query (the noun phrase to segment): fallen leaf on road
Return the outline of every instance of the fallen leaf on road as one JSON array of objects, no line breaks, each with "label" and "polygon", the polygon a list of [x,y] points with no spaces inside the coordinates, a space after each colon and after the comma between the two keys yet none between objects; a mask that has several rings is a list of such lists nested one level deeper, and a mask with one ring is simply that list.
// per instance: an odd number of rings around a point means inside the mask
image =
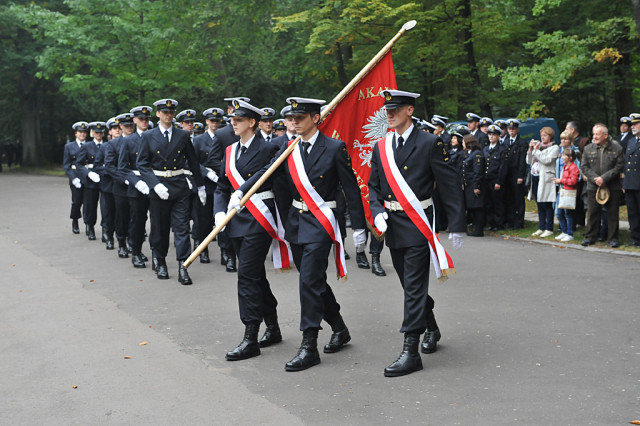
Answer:
[{"label": "fallen leaf on road", "polygon": [[77,385],[73,385],[72,387],[73,389],[77,389],[78,386]]},{"label": "fallen leaf on road", "polygon": [[141,346],[143,346],[148,344],[148,342],[146,341],[144,341],[138,344]]},{"label": "fallen leaf on road", "polygon": [[129,356],[124,356],[124,359],[130,359],[133,357]]},{"label": "fallen leaf on road", "polygon": [[22,290],[19,290],[19,292],[22,292]]},{"label": "fallen leaf on road", "polygon": [[90,280],[91,283],[95,282],[93,281],[95,280]]},{"label": "fallen leaf on road", "polygon": [[633,420],[635,421],[631,421],[630,424],[639,425],[640,425],[640,420]]},{"label": "fallen leaf on road", "polygon": [[13,267],[17,266],[15,265],[17,264],[12,264]]}]

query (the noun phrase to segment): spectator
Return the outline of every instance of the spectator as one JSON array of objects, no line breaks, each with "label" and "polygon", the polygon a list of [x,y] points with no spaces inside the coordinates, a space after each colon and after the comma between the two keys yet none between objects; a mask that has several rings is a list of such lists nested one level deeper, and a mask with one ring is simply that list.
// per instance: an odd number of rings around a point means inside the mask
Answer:
[{"label": "spectator", "polygon": [[[569,149],[573,151],[575,154],[573,162],[579,170],[580,166],[579,154],[579,148],[573,145],[572,133],[566,130],[560,134],[560,139],[559,154],[556,163],[556,178],[561,178],[564,166],[565,165],[563,155],[565,150]],[[572,211],[573,215],[572,235],[575,230],[576,224],[576,218],[578,210],[584,205],[586,205],[586,188],[584,192],[584,201],[582,198],[582,191],[583,187],[582,176],[580,175],[576,188],[577,193],[576,202],[576,208]],[[562,221],[559,229],[560,233],[555,239],[561,240],[564,236],[568,234],[562,226]],[[556,207],[556,216],[560,222],[560,213]]]},{"label": "spectator", "polygon": [[[564,165],[561,173],[561,177],[555,179],[555,184],[561,184],[563,189],[568,190],[575,190],[580,177],[580,172],[578,167],[575,163],[576,157],[575,151],[571,149],[565,149],[561,157],[561,160]],[[558,208],[557,213],[561,234],[555,238],[565,243],[574,239],[573,234],[574,231],[573,226],[573,209]]]},{"label": "spectator", "polygon": [[591,141],[586,137],[580,136],[580,131],[578,123],[575,121],[569,121],[566,125],[565,131],[570,132],[573,138],[573,142],[574,146],[578,148],[582,154],[585,146]]},{"label": "spectator", "polygon": [[531,235],[538,236],[545,238],[553,234],[553,204],[556,200],[555,171],[555,166],[559,150],[558,146],[554,142],[555,131],[549,127],[543,127],[540,132],[540,140],[531,140],[526,158],[527,164],[531,164],[532,185],[528,195],[528,199],[535,199],[538,207],[539,225],[539,229]]}]

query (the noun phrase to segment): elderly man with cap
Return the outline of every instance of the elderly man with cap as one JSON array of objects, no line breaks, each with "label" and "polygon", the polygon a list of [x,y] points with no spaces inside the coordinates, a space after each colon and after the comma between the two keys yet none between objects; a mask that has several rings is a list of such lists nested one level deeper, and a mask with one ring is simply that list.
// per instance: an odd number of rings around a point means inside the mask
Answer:
[{"label": "elderly man with cap", "polygon": [[168,254],[170,230],[173,229],[176,257],[179,264],[178,271],[178,281],[185,286],[193,283],[182,262],[187,259],[191,251],[189,235],[189,221],[191,217],[190,203],[192,188],[196,185],[199,200],[204,204],[206,200],[206,192],[199,164],[188,131],[173,128],[172,123],[178,102],[172,99],[162,99],[153,103],[160,121],[157,127],[142,134],[137,162],[137,166],[142,178],[149,187],[151,231],[149,237],[158,279],[168,279],[169,275],[165,258]]},{"label": "elderly man with cap", "polygon": [[505,161],[506,149],[505,145],[500,145],[500,138],[502,131],[498,125],[493,124],[488,126],[489,145],[485,147],[483,151],[486,165],[485,174],[485,195],[486,217],[491,231],[496,231],[504,229],[504,187],[507,170],[507,166]]},{"label": "elderly man with cap", "polygon": [[627,205],[631,240],[631,245],[640,248],[640,114],[635,113],[630,115],[632,137],[629,141],[626,150],[624,166],[623,172],[624,172],[623,188]]},{"label": "elderly man with cap", "polygon": [[[336,199],[340,186],[345,194],[354,232],[354,242],[357,247],[365,244],[365,219],[359,187],[351,166],[351,161],[344,142],[330,138],[319,131],[320,109],[325,101],[314,99],[291,97],[286,100],[291,106],[290,114],[294,124],[296,134],[300,135],[301,141],[288,158],[276,171],[283,182],[278,194],[282,198],[278,205],[289,206],[285,227],[285,237],[290,244],[294,262],[300,274],[299,283],[301,310],[300,330],[303,334],[301,346],[295,357],[284,366],[286,371],[302,371],[321,362],[317,347],[318,334],[323,319],[330,324],[333,332],[329,342],[324,348],[325,353],[339,352],[352,338],[340,312],[340,306],[327,280],[328,258],[333,246],[335,250],[335,262],[340,278],[346,278],[346,264],[342,239],[336,216]],[[240,198],[259,178],[267,166],[243,184],[230,198],[229,208],[238,207]],[[280,153],[285,151],[290,142],[282,146]]]},{"label": "elderly man with cap", "polygon": [[95,240],[96,238],[94,227],[97,221],[97,212],[100,195],[100,175],[93,170],[95,166],[95,160],[102,145],[102,141],[106,127],[106,123],[102,122],[90,122],[89,127],[93,137],[93,141],[84,143],[80,149],[77,159],[76,166],[84,188],[83,199],[83,218],[87,231],[88,240]]},{"label": "elderly man with cap", "polygon": [[446,255],[430,225],[433,221],[432,190],[436,184],[443,195],[443,203],[449,219],[449,228],[454,247],[458,248],[463,244],[466,227],[460,177],[452,164],[444,143],[438,136],[418,131],[410,120],[418,94],[397,90],[381,91],[391,132],[374,147],[371,162],[371,175],[369,181],[369,199],[375,226],[380,232],[386,232],[386,243],[390,250],[392,261],[404,291],[404,319],[400,330],[404,335],[404,346],[399,358],[383,370],[386,377],[402,376],[423,369],[422,361],[418,351],[421,333],[425,333],[422,348],[422,353],[432,353],[436,351],[440,333],[433,313],[434,301],[428,294],[430,261],[430,245],[440,251],[439,255],[434,254],[436,272],[453,267],[444,259]]},{"label": "elderly man with cap", "polygon": [[81,147],[86,140],[89,127],[88,122],[80,121],[73,124],[72,128],[75,134],[75,140],[67,143],[64,148],[63,161],[63,167],[68,177],[71,191],[71,209],[70,218],[72,221],[72,231],[75,235],[79,233],[79,227],[78,220],[81,216],[81,209],[83,201],[83,187],[76,166],[77,158]]},{"label": "elderly man with cap", "polygon": [[486,146],[488,143],[488,138],[486,134],[480,130],[480,122],[482,119],[479,115],[470,112],[466,114],[467,124],[470,134],[476,137],[482,147]]},{"label": "elderly man with cap", "polygon": [[141,178],[136,164],[142,133],[148,130],[149,120],[153,108],[146,106],[137,106],[130,110],[137,130],[122,141],[118,158],[118,169],[128,182],[128,197],[130,212],[130,221],[128,231],[132,254],[132,263],[134,268],[146,268],[145,262],[149,259],[141,252],[144,241],[147,217],[147,213],[149,209],[149,187]]},{"label": "elderly man with cap", "polygon": [[[214,133],[219,127],[223,119],[224,113],[220,108],[208,108],[203,113],[207,126],[207,130],[201,135],[196,136],[193,141],[195,153],[199,160],[200,169],[204,179],[206,193],[207,197],[204,205],[200,203],[193,203],[194,210],[194,226],[192,232],[194,240],[194,247],[199,245],[208,235],[212,231],[214,223],[213,211],[214,195],[218,180],[221,159],[223,154],[222,149],[218,140],[214,138]],[[200,255],[200,263],[210,263],[209,250],[207,246]]]},{"label": "elderly man with cap", "polygon": [[103,144],[94,159],[94,171],[100,175],[100,188],[101,192],[100,201],[102,236],[102,241],[106,243],[106,250],[114,250],[115,208],[115,202],[113,194],[113,180],[107,171],[105,165],[105,154],[110,148],[111,140],[120,137],[122,132],[116,118],[113,117],[107,120],[106,125],[108,132],[107,140]]},{"label": "elderly man with cap", "polygon": [[508,136],[505,141],[506,148],[505,157],[507,168],[507,172],[505,180],[504,196],[505,204],[505,218],[506,226],[518,229],[524,227],[525,197],[526,157],[528,149],[528,144],[520,138],[519,131],[520,122],[516,119],[508,119],[507,124]]},{"label": "elderly man with cap", "polygon": [[619,130],[620,128],[620,133],[615,139],[623,148],[626,151],[628,144],[634,137],[633,133],[630,130],[632,123],[632,117],[625,116],[620,118],[620,123]]},{"label": "elderly man with cap", "polygon": [[128,195],[128,182],[127,178],[118,167],[120,151],[126,137],[134,133],[135,127],[133,120],[133,114],[129,113],[124,113],[116,116],[116,118],[122,131],[121,136],[110,141],[105,150],[105,168],[107,172],[111,177],[113,181],[113,191],[115,206],[115,232],[118,243],[118,258],[127,258],[131,250],[129,240],[130,209]]}]

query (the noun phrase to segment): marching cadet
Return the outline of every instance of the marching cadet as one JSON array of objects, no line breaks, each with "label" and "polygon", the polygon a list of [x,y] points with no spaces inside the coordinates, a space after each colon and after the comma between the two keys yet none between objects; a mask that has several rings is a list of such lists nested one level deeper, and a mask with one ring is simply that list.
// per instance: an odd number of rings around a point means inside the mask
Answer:
[{"label": "marching cadet", "polygon": [[148,129],[149,118],[153,110],[150,106],[136,106],[129,111],[133,116],[133,121],[136,127],[136,131],[122,140],[118,157],[118,168],[121,174],[128,182],[128,196],[130,219],[128,231],[132,257],[132,264],[134,268],[146,268],[145,262],[149,260],[141,251],[145,236],[147,213],[149,209],[149,187],[141,178],[136,163],[140,147],[141,134]]},{"label": "marching cadet", "polygon": [[[283,340],[277,320],[277,301],[272,292],[266,276],[265,261],[270,248],[273,247],[274,265],[277,269],[289,269],[291,260],[290,249],[283,239],[284,233],[272,190],[271,177],[261,188],[261,192],[253,195],[247,205],[233,217],[227,226],[230,237],[238,258],[238,301],[241,320],[245,326],[245,333],[242,342],[233,350],[226,354],[226,359],[230,361],[241,360],[260,355],[260,347],[266,347]],[[225,218],[230,195],[248,179],[270,162],[277,152],[278,147],[262,138],[261,132],[256,132],[259,122],[264,115],[265,109],[259,109],[244,101],[234,100],[234,111],[230,114],[234,131],[241,139],[225,149],[218,185],[215,194],[215,212],[216,222],[220,223]],[[264,320],[267,326],[264,336],[258,341],[259,325]]]},{"label": "marching cadet", "polygon": [[173,229],[178,265],[178,281],[185,286],[193,283],[182,262],[187,259],[191,250],[189,231],[191,189],[195,183],[200,201],[204,204],[206,200],[206,191],[195,152],[188,131],[173,128],[172,123],[178,102],[172,99],[162,99],[155,102],[156,115],[160,120],[157,127],[142,134],[137,162],[137,166],[143,180],[153,191],[149,192],[151,229],[149,237],[158,279],[169,279],[166,258],[169,247],[169,232]]},{"label": "marching cadet", "polygon": [[115,209],[115,234],[119,245],[118,250],[118,258],[128,258],[128,254],[131,252],[128,241],[129,237],[130,210],[128,196],[128,181],[118,168],[118,163],[120,151],[125,138],[134,132],[133,114],[129,113],[125,113],[115,116],[122,132],[121,136],[111,140],[105,151],[105,168],[113,180],[113,190]]},{"label": "marching cadet", "polygon": [[[235,134],[231,125],[226,125],[220,129],[215,132],[215,136],[220,140],[222,148],[224,149],[239,140],[239,137]],[[233,105],[233,101],[237,99],[247,103],[250,102],[250,98],[244,97],[239,97],[237,98],[223,98],[227,103],[227,115],[231,114],[234,110]],[[234,263],[235,261],[235,254],[234,256]]]},{"label": "marching cadet", "polygon": [[194,137],[200,135],[204,133],[205,129],[205,127],[203,123],[195,121],[193,127],[193,133]]},{"label": "marching cadet", "polygon": [[505,216],[506,226],[518,229],[524,227],[525,193],[526,161],[526,155],[528,148],[528,144],[520,138],[519,131],[520,122],[516,119],[508,119],[507,124],[508,136],[505,141],[506,146],[505,159],[507,166],[504,197],[505,203]]},{"label": "marching cadet", "polygon": [[262,138],[269,142],[274,138],[273,130],[273,126],[275,115],[275,109],[268,107],[261,108],[262,114],[259,121],[258,125]]},{"label": "marching cadet", "polygon": [[480,237],[484,236],[483,230],[485,217],[484,212],[484,186],[485,162],[482,148],[476,138],[472,135],[467,135],[463,137],[463,147],[465,151],[465,156],[462,162],[462,180],[465,199],[465,205],[468,215],[472,220],[473,230],[466,235]]},{"label": "marching cadet", "polygon": [[[219,142],[214,137],[214,133],[219,127],[223,119],[224,114],[222,110],[218,108],[208,108],[203,113],[207,126],[207,130],[201,135],[196,136],[193,141],[195,153],[199,160],[200,169],[204,179],[205,187],[207,198],[205,204],[198,203],[194,203],[195,208],[194,221],[194,247],[197,247],[208,235],[212,231],[214,223],[213,205],[214,201],[214,194],[218,180],[220,163],[222,156],[222,149]],[[209,250],[207,246],[200,255],[200,263],[210,263]],[[213,167],[207,166],[211,157],[214,162]]]},{"label": "marching cadet", "polygon": [[68,142],[64,147],[63,164],[64,169],[69,179],[69,183],[71,191],[71,210],[70,217],[72,221],[72,232],[79,235],[79,227],[78,220],[81,216],[81,208],[83,201],[83,190],[79,174],[77,173],[76,164],[78,154],[82,145],[86,140],[89,127],[87,122],[80,121],[73,124],[72,128],[75,134],[75,141]]},{"label": "marching cadet", "polygon": [[94,171],[100,175],[100,187],[101,193],[100,200],[102,237],[102,241],[106,243],[106,250],[114,250],[114,242],[113,238],[115,227],[115,202],[113,194],[113,180],[105,168],[105,152],[110,149],[111,140],[120,137],[122,132],[119,126],[118,121],[114,116],[105,122],[108,130],[108,140],[103,143],[94,160]]},{"label": "marching cadet", "polygon": [[479,125],[481,118],[479,115],[470,112],[466,114],[467,124],[468,129],[471,134],[476,137],[480,143],[484,148],[488,143],[488,139],[487,135],[480,130]]},{"label": "marching cadet", "polygon": [[430,244],[438,249],[434,254],[434,264],[438,277],[452,267],[431,226],[433,214],[431,195],[435,184],[440,188],[449,221],[449,230],[455,249],[462,245],[466,228],[460,178],[451,161],[442,138],[419,131],[411,122],[415,101],[419,94],[397,90],[381,91],[391,132],[373,148],[371,163],[371,175],[369,181],[369,199],[375,226],[381,232],[386,232],[385,241],[390,250],[393,264],[404,290],[404,320],[400,330],[404,335],[404,346],[399,358],[384,370],[384,375],[388,377],[402,376],[423,369],[422,361],[418,351],[421,333],[425,333],[422,349],[423,353],[434,353],[441,335],[433,314],[434,301],[428,294],[430,255]]},{"label": "marching cadet", "polygon": [[285,133],[281,136],[275,138],[271,141],[281,148],[288,143],[287,142],[295,139],[296,135],[295,123],[291,111],[291,105],[287,105],[281,110],[280,115],[285,118],[283,122],[286,129]]},{"label": "marching cadet", "polygon": [[83,219],[87,232],[88,240],[96,240],[94,227],[97,221],[97,210],[100,197],[100,175],[93,170],[95,166],[95,158],[97,157],[102,145],[102,141],[106,127],[106,123],[102,122],[92,122],[88,124],[93,137],[93,141],[85,143],[81,146],[77,159],[76,166],[84,188],[83,195]]},{"label": "marching cadet", "polygon": [[623,148],[626,151],[628,144],[634,137],[633,133],[629,130],[632,124],[632,118],[626,116],[620,118],[620,133],[615,139]]},{"label": "marching cadet", "polygon": [[[283,182],[278,192],[281,200],[278,205],[289,206],[288,217],[285,221],[285,237],[290,244],[294,262],[300,274],[299,285],[301,308],[300,329],[303,333],[302,342],[298,352],[292,360],[285,364],[285,371],[301,371],[321,363],[317,347],[317,339],[323,318],[331,326],[333,332],[329,342],[324,348],[325,354],[339,351],[352,339],[340,313],[340,307],[327,280],[326,270],[331,249],[335,246],[336,262],[339,277],[346,277],[346,266],[341,234],[336,218],[336,196],[341,187],[345,194],[354,232],[354,242],[357,248],[365,244],[364,229],[366,225],[360,192],[345,143],[328,137],[318,130],[322,100],[291,97],[286,100],[292,106],[290,111],[296,132],[301,138],[300,143],[277,171]],[[267,166],[260,172],[255,174],[230,196],[229,208],[239,208],[239,202],[243,194],[251,188],[265,170]],[[286,150],[288,143],[280,149],[280,155]]]},{"label": "marching cadet", "polygon": [[628,142],[626,150],[625,161],[623,170],[624,174],[623,189],[628,210],[628,214],[630,229],[631,245],[640,248],[640,138],[640,114],[635,113],[630,115],[632,137]]},{"label": "marching cadet", "polygon": [[192,109],[187,109],[178,113],[175,117],[176,121],[178,122],[181,129],[188,132],[192,141],[193,139],[194,125],[196,118],[196,111]]},{"label": "marching cadet", "polygon": [[283,119],[279,119],[274,121],[274,138],[279,137],[285,135],[286,131],[286,127]]},{"label": "marching cadet", "polygon": [[484,148],[484,154],[486,166],[485,177],[485,200],[487,221],[491,231],[496,231],[504,229],[504,185],[506,177],[507,167],[505,160],[506,146],[500,144],[500,138],[502,131],[498,125],[492,124],[488,128],[489,145]]}]

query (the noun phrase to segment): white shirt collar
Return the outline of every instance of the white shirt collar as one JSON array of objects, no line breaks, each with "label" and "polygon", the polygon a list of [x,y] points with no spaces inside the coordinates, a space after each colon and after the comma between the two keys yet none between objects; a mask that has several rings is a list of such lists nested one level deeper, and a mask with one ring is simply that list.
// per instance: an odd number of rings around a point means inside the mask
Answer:
[{"label": "white shirt collar", "polygon": [[404,133],[400,135],[395,130],[396,143],[397,145],[399,137],[402,136],[405,144],[409,137],[409,136],[413,130],[414,126],[414,124],[411,124],[411,125]]},{"label": "white shirt collar", "polygon": [[288,139],[290,140],[296,136],[297,135],[292,134],[287,131],[286,134]]},{"label": "white shirt collar", "polygon": [[164,126],[160,123],[159,122],[158,127],[162,135],[164,136],[165,132],[167,131],[169,132],[168,137],[169,135],[169,139],[171,139],[173,128],[173,126],[170,126],[169,129],[164,128]]},{"label": "white shirt collar", "polygon": [[262,134],[263,139],[267,140],[267,137],[271,137],[269,138],[273,139],[273,135],[271,134],[266,134],[264,131],[260,130],[261,136]]},{"label": "white shirt collar", "polygon": [[143,131],[137,128],[136,131],[137,132],[139,136],[143,133]]},{"label": "white shirt collar", "polygon": [[244,146],[248,150],[252,142],[255,138],[255,135],[251,137],[251,139],[245,143],[239,142],[239,144],[238,149],[239,149]]},{"label": "white shirt collar", "polygon": [[76,144],[77,142],[78,147],[81,147],[84,142],[79,141],[81,140],[76,139]]},{"label": "white shirt collar", "polygon": [[213,132],[209,129],[208,128],[207,132],[212,139],[213,139],[215,135],[214,136],[214,132]]}]

